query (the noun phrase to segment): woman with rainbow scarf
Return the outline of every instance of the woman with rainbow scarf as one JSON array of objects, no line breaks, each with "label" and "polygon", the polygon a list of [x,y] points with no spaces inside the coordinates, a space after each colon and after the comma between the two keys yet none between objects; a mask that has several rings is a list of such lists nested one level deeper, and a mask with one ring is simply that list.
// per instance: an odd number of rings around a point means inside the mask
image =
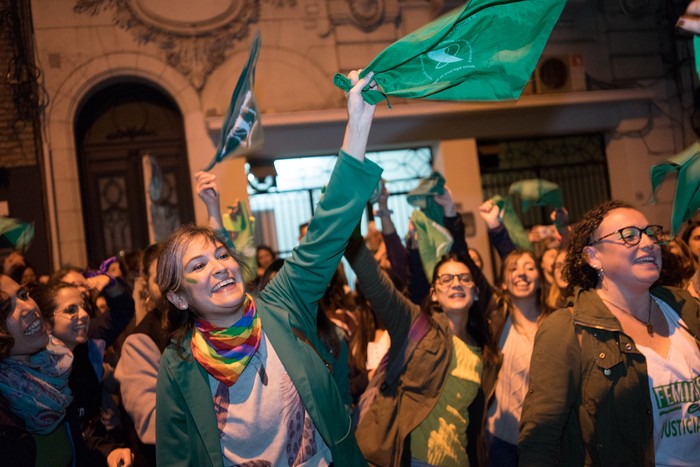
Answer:
[{"label": "woman with rainbow scarf", "polygon": [[[253,294],[246,291],[240,261],[213,229],[206,227],[183,226],[172,234],[158,260],[157,283],[169,305],[166,318],[174,337],[163,355],[158,375],[156,421],[156,457],[159,465],[179,465],[218,466],[258,463],[268,465],[366,465],[352,432],[350,419],[328,367],[316,351],[322,347],[316,332],[317,303],[336,269],[351,233],[380,177],[381,169],[363,157],[375,108],[362,99],[361,92],[372,80],[371,73],[361,80],[355,70],[349,75],[354,85],[347,97],[348,122],[345,137],[337,163],[305,237],[279,272],[261,293]],[[209,194],[218,201],[218,193]]]}]

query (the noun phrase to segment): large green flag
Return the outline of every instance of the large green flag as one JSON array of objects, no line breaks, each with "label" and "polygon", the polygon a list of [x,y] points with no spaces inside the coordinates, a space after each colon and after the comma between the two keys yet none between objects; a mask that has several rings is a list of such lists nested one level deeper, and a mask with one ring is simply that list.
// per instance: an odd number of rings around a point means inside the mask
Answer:
[{"label": "large green flag", "polygon": [[[469,0],[464,6],[456,9],[397,41],[385,49],[359,74],[361,78],[371,71],[378,86],[377,90],[363,89],[364,100],[375,105],[389,96],[463,101],[513,100],[518,98],[534,70],[548,38],[565,5],[565,0]],[[334,79],[336,85],[347,92],[351,87],[350,81],[340,73]]]},{"label": "large green flag", "polygon": [[655,203],[655,195],[659,187],[666,177],[672,173],[677,173],[677,183],[672,207],[671,230],[671,235],[674,236],[678,233],[683,222],[692,217],[700,208],[700,140],[671,158],[651,167],[650,172],[652,191],[650,196],[649,203]]}]

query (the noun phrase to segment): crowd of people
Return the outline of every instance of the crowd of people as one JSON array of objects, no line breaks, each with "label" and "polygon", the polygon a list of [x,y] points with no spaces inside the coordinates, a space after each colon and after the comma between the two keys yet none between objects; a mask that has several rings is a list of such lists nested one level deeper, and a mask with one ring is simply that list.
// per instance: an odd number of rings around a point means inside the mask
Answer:
[{"label": "crowd of people", "polygon": [[[558,232],[531,250],[515,248],[495,203],[487,199],[478,209],[502,264],[493,284],[484,273],[481,255],[467,244],[464,224],[448,187],[432,198],[453,241],[449,252],[427,267],[414,231],[401,240],[392,222],[386,187],[379,195],[376,214],[382,226],[364,238],[359,231],[362,214],[381,177],[381,168],[364,156],[375,108],[361,97],[362,90],[374,87],[371,73],[361,79],[355,70],[347,98],[348,124],[336,165],[311,222],[300,233],[300,243],[287,259],[278,259],[271,247],[257,246],[255,269],[236,250],[222,220],[216,176],[202,172],[195,175],[196,191],[208,211],[209,226],[179,226],[166,241],[124,258],[107,260],[95,270],[65,267],[41,279],[17,252],[6,257],[0,284],[0,457],[13,466],[293,465],[388,466],[696,465],[700,454],[700,340],[700,268],[700,222],[688,222],[684,231],[673,239],[630,204],[612,200],[590,211],[570,226],[565,209],[553,212]],[[357,277],[356,289],[347,284],[340,261],[344,255]]]}]

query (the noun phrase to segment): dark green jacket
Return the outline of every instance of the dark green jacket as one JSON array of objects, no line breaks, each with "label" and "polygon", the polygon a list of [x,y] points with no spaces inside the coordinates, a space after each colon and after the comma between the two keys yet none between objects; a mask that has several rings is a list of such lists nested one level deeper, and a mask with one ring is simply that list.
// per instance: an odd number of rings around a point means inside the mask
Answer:
[{"label": "dark green jacket", "polygon": [[[433,313],[430,329],[413,351],[406,363],[397,382],[392,386],[385,383],[386,373],[379,372],[369,383],[368,391],[377,390],[376,397],[356,428],[357,442],[370,465],[384,467],[404,465],[408,454],[405,450],[410,440],[410,434],[428,415],[435,406],[443,389],[453,352],[452,335],[448,318],[442,313]],[[353,240],[346,253],[346,257],[357,275],[360,289],[370,303],[377,316],[386,327],[391,339],[391,346],[388,352],[388,365],[403,357],[409,342],[409,333],[412,323],[421,315],[421,308],[397,291],[389,277],[381,271],[375,259],[362,240],[358,243]]]},{"label": "dark green jacket", "polygon": [[[559,310],[543,320],[537,332],[530,368],[530,387],[524,403],[520,424],[520,465],[538,467],[552,465],[579,466],[587,465],[604,466],[655,466],[653,418],[645,358],[631,338],[622,332],[619,322],[612,314],[593,290],[577,290],[572,314],[568,308]],[[700,305],[685,290],[657,286],[651,290],[652,295],[670,305],[682,318],[693,333],[700,336]]]},{"label": "dark green jacket", "polygon": [[[264,291],[254,298],[264,331],[290,377],[317,429],[331,450],[335,466],[365,466],[366,462],[360,452],[351,429],[351,422],[332,376],[315,350],[295,336],[291,327],[301,330],[317,349],[322,348],[316,332],[317,303],[336,269],[351,233],[360,218],[369,196],[378,182],[382,170],[370,161],[361,162],[341,153],[336,166],[304,239]],[[183,343],[185,360],[179,357],[174,342],[164,352],[158,375],[156,415],[156,449],[158,465],[166,466],[207,466],[224,467],[215,412],[206,371],[191,358],[190,334]]]}]

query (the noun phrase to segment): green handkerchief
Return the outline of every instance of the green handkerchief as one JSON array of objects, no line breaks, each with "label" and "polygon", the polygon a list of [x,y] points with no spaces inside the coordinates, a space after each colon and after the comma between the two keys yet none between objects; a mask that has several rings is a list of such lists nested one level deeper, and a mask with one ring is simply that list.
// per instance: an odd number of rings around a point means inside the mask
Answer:
[{"label": "green handkerchief", "polygon": [[651,167],[650,174],[652,188],[649,203],[654,204],[656,192],[661,184],[670,173],[677,173],[677,183],[672,207],[671,236],[675,236],[680,230],[682,223],[692,217],[700,207],[700,142],[696,142],[678,154],[662,162]]},{"label": "green handkerchief", "polygon": [[434,200],[434,195],[440,195],[444,193],[445,179],[439,172],[435,171],[429,177],[421,180],[418,186],[407,194],[407,202],[413,206],[420,208],[426,215],[427,217],[443,226],[444,209]]},{"label": "green handkerchief", "polygon": [[448,254],[453,243],[452,237],[447,229],[441,225],[430,219],[420,210],[417,209],[412,212],[411,220],[416,228],[419,253],[425,274],[429,282],[432,282],[433,269],[442,256]]},{"label": "green handkerchief", "polygon": [[499,207],[501,220],[508,233],[514,245],[518,248],[533,251],[532,243],[529,240],[528,235],[523,226],[509,199],[502,198],[500,195],[492,197],[493,202]]},{"label": "green handkerchief", "polygon": [[[462,7],[456,9],[395,42],[384,50],[361,72],[360,78],[373,71],[378,90],[363,89],[364,100],[375,105],[389,96],[463,101],[513,100],[518,98],[534,70],[548,38],[565,5],[565,0],[470,0]],[[334,79],[336,85],[347,92],[351,87],[350,80],[338,73]]]},{"label": "green handkerchief", "polygon": [[528,179],[521,180],[510,185],[508,193],[512,195],[517,193],[522,201],[522,206],[523,212],[527,211],[531,206],[551,206],[557,208],[561,208],[563,203],[560,189],[558,185],[549,181],[541,179]]}]

